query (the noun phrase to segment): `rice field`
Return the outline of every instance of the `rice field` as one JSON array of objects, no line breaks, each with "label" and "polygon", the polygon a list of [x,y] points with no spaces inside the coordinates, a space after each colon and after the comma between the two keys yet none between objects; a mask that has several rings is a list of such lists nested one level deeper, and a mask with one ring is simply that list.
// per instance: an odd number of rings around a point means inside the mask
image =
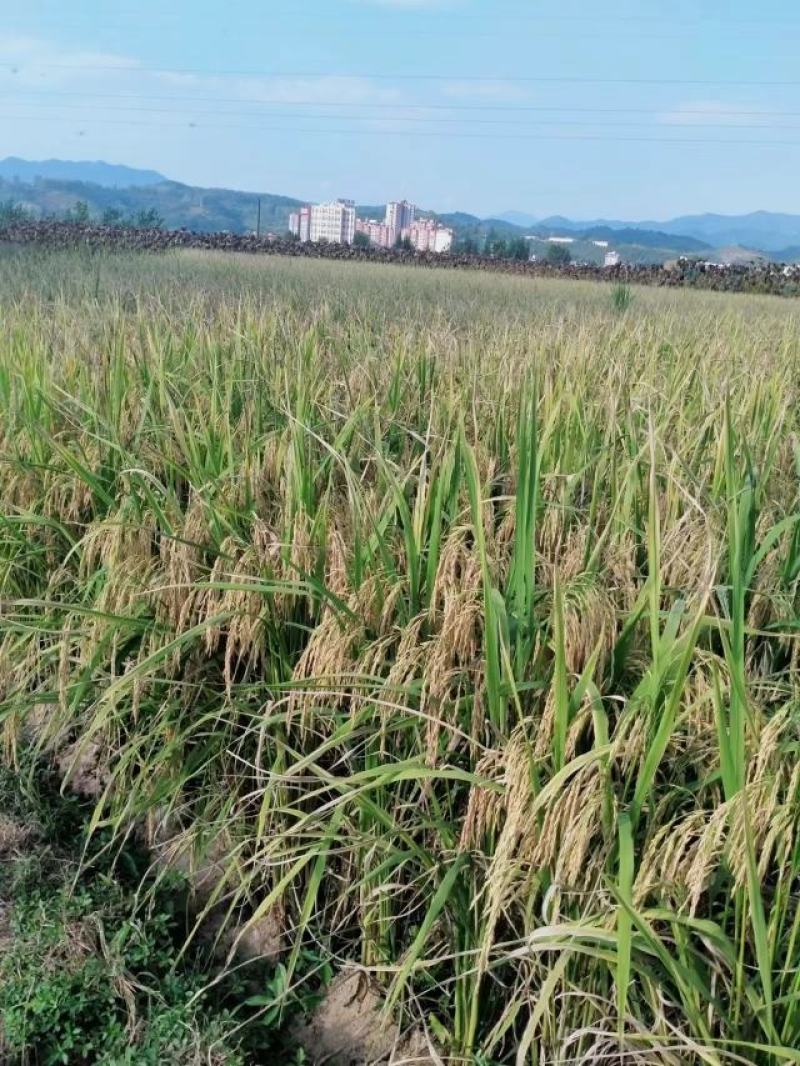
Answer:
[{"label": "rice field", "polygon": [[279,1020],[304,988],[353,975],[392,1039],[362,1060],[476,1065],[800,1063],[800,407],[800,314],[793,300],[637,289],[622,307],[602,285],[197,253],[111,257],[26,250],[0,254],[0,712],[4,757],[13,768],[30,747],[94,804],[90,829],[114,849],[136,833],[147,841],[155,871],[186,870],[197,891],[197,936],[213,917],[232,967],[255,936],[281,969],[262,1007]]}]

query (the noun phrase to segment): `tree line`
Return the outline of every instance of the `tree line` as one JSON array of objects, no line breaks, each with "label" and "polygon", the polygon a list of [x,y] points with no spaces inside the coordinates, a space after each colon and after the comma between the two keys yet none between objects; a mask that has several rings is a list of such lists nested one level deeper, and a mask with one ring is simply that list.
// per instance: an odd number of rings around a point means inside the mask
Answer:
[{"label": "tree line", "polygon": [[[523,236],[505,238],[498,234],[491,228],[485,236],[469,234],[460,237],[453,243],[452,254],[471,256],[487,256],[499,259],[505,259],[525,262],[531,260],[531,245],[529,240]],[[549,244],[543,258],[546,262],[556,265],[565,265],[571,262],[572,257],[569,248],[561,244]]]},{"label": "tree line", "polygon": [[[142,209],[127,214],[118,208],[108,208],[95,218],[92,217],[88,202],[79,199],[73,206],[60,213],[54,212],[44,216],[44,220],[57,221],[84,225],[93,222],[98,222],[105,226],[120,228],[163,229],[166,221],[155,208]],[[13,199],[0,202],[0,227],[5,227],[16,223],[36,221],[38,216]]]}]

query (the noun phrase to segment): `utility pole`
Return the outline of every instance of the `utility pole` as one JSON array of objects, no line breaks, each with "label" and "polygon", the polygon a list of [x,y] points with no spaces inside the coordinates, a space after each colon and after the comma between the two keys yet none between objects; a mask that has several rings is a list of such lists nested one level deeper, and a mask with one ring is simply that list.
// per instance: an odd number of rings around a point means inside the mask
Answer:
[{"label": "utility pole", "polygon": [[261,233],[261,197],[258,198],[257,215],[257,237],[261,238],[260,237]]}]

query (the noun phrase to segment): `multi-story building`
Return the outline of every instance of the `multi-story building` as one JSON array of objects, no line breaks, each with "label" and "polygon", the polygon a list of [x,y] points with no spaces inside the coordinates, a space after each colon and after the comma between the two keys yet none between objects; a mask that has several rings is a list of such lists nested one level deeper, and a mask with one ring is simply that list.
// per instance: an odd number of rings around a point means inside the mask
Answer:
[{"label": "multi-story building", "polygon": [[434,239],[435,225],[427,220],[416,220],[410,228],[408,235],[411,244],[416,250],[424,252],[431,250],[431,243]]},{"label": "multi-story building", "polygon": [[394,201],[386,204],[385,224],[394,234],[394,238],[391,243],[394,244],[398,237],[403,238],[407,235],[415,219],[416,211],[415,205],[405,201]]},{"label": "multi-story building", "polygon": [[441,226],[435,219],[419,219],[412,223],[408,231],[408,236],[412,247],[419,251],[430,251],[438,253],[444,253],[449,251],[452,245],[453,233],[451,229]]},{"label": "multi-story building", "polygon": [[373,219],[366,220],[360,219],[356,219],[356,231],[367,236],[371,244],[375,246],[387,248],[392,247],[395,242],[395,235],[393,230],[384,223]]},{"label": "multi-story building", "polygon": [[306,206],[300,209],[299,216],[299,225],[298,236],[300,241],[304,243],[310,241],[311,219],[311,206]]},{"label": "multi-story building", "polygon": [[311,206],[305,206],[299,210],[299,223],[298,236],[300,241],[304,243],[310,241],[311,217]]},{"label": "multi-story building", "polygon": [[325,242],[341,244],[352,244],[354,239],[356,218],[354,201],[344,200],[315,205],[310,208],[310,231],[309,238],[311,242]]},{"label": "multi-story building", "polygon": [[617,251],[607,251],[604,257],[604,267],[614,267],[620,265],[621,261],[621,257]]},{"label": "multi-story building", "polygon": [[298,212],[292,212],[289,216],[289,231],[302,242],[308,242],[310,239],[311,206],[306,206],[301,208]]},{"label": "multi-story building", "polygon": [[449,252],[453,239],[453,231],[441,225],[434,219],[416,219],[416,207],[406,201],[387,203],[385,220],[381,222],[374,219],[357,219],[354,202],[349,199],[303,207],[289,215],[289,229],[302,242],[324,242],[351,245],[357,232],[366,235],[373,246],[392,248],[399,239],[408,239],[414,249],[439,253]]},{"label": "multi-story building", "polygon": [[433,251],[441,254],[449,252],[452,246],[454,234],[451,229],[441,226],[437,226],[435,233]]}]

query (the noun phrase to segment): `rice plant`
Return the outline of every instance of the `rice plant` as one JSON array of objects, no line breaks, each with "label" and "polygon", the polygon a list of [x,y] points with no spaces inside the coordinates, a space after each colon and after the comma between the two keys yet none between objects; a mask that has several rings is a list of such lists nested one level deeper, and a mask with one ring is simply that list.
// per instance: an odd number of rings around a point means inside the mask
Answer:
[{"label": "rice plant", "polygon": [[400,1032],[422,1035],[429,1059],[457,1063],[800,1063],[800,779],[798,310],[787,300],[637,290],[635,316],[618,316],[601,286],[318,262],[264,262],[198,254],[104,259],[26,252],[0,257],[0,716],[7,762],[29,745],[95,802],[92,829],[111,843],[142,833],[158,870],[178,863],[203,882],[196,929],[212,914],[233,932],[228,960],[264,922],[278,933],[282,978],[267,1007],[276,1011],[309,974],[299,961],[309,947],[335,971],[359,965]]}]

